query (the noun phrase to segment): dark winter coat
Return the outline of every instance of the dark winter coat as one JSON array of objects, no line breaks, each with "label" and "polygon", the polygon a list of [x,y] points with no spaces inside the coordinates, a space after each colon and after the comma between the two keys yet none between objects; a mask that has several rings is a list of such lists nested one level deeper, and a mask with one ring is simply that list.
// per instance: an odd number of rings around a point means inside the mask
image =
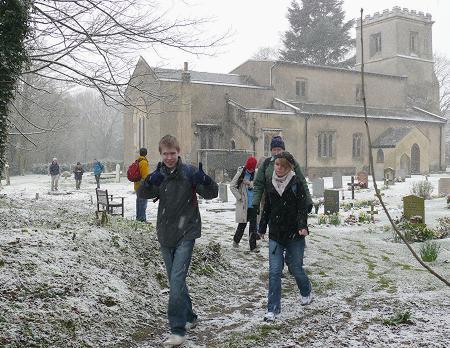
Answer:
[{"label": "dark winter coat", "polygon": [[[274,167],[275,157],[273,156],[268,158],[262,163],[258,169],[254,182],[253,197],[253,207],[259,208],[263,194],[266,188],[271,185],[272,176],[274,171]],[[297,161],[295,161],[294,171],[296,175],[300,180],[302,182],[306,192],[306,203],[309,212],[312,207],[312,201],[306,180]]]},{"label": "dark winter coat", "polygon": [[302,238],[297,232],[302,229],[307,229],[307,197],[305,189],[301,179],[296,175],[290,180],[281,197],[272,184],[266,190],[266,197],[263,214],[264,219],[268,219],[269,231],[269,238],[278,242],[284,245],[288,240]]},{"label": "dark winter coat", "polygon": [[73,172],[75,177],[75,180],[82,180],[82,176],[84,172],[84,170],[82,166],[83,165],[76,165]]},{"label": "dark winter coat", "polygon": [[194,174],[198,169],[194,166],[185,164],[179,159],[175,170],[171,174],[169,169],[163,164],[159,171],[164,175],[164,179],[162,183],[159,187],[151,184],[150,180],[151,174],[141,183],[137,191],[138,197],[149,199],[159,197],[159,202],[157,218],[157,234],[158,240],[161,246],[172,248],[176,246],[182,240],[193,240],[201,236],[201,220],[196,193],[206,199],[211,199],[218,196],[218,185],[213,180],[212,184],[207,186],[203,185],[194,186],[193,181]]},{"label": "dark winter coat", "polygon": [[60,169],[58,163],[54,162],[52,162],[49,167],[49,171],[50,175],[59,175],[60,173]]}]

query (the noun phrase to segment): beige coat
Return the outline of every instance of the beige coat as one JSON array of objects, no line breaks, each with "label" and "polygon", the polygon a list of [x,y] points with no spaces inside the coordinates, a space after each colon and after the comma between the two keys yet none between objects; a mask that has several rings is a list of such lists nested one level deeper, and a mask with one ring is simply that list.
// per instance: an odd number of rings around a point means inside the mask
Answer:
[{"label": "beige coat", "polygon": [[[244,169],[244,167],[239,167],[236,174],[232,180],[230,184],[230,189],[232,193],[236,199],[236,207],[235,211],[236,219],[236,223],[246,223],[247,221],[248,198],[247,195],[247,185],[242,182],[239,188],[236,187],[238,180]],[[253,188],[253,180],[249,186]]]}]

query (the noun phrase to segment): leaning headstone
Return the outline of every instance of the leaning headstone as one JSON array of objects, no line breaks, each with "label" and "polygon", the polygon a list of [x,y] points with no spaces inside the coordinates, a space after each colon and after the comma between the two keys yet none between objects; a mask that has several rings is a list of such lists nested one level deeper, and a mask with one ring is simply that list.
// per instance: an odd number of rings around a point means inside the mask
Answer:
[{"label": "leaning headstone", "polygon": [[337,189],[342,188],[342,176],[340,172],[334,172],[332,176],[333,180],[333,189]]},{"label": "leaning headstone", "polygon": [[339,211],[339,191],[337,190],[330,190],[328,189],[324,191],[324,213],[327,214],[331,214],[338,213]]},{"label": "leaning headstone", "polygon": [[439,195],[443,194],[447,195],[450,194],[450,178],[440,178],[438,182],[438,193]]},{"label": "leaning headstone", "polygon": [[411,195],[403,197],[403,214],[405,218],[409,221],[412,217],[417,216],[421,216],[422,218],[422,222],[425,223],[425,218],[424,199],[425,198],[413,195]]},{"label": "leaning headstone", "polygon": [[120,182],[120,164],[117,163],[116,165],[115,174],[115,182],[118,183]]},{"label": "leaning headstone", "polygon": [[361,188],[368,188],[368,173],[363,171],[357,173],[357,179],[358,183]]},{"label": "leaning headstone", "polygon": [[377,163],[374,165],[374,169],[375,179],[377,181],[384,181],[384,164],[382,163]]},{"label": "leaning headstone", "polygon": [[393,168],[389,167],[385,169],[384,170],[384,180],[390,185],[394,184],[395,180],[395,171]]},{"label": "leaning headstone", "polygon": [[223,183],[220,183],[219,186],[219,200],[222,202],[228,202],[227,187],[227,185]]},{"label": "leaning headstone", "polygon": [[312,183],[312,187],[313,197],[323,197],[324,193],[324,179],[322,178],[315,178]]}]

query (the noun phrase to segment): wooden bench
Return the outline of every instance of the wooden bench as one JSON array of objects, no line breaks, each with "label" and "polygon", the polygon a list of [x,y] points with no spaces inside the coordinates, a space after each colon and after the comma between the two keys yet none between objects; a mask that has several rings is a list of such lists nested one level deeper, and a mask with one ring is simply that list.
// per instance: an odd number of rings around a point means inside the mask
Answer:
[{"label": "wooden bench", "polygon": [[[104,190],[96,189],[97,203],[97,213],[104,211],[109,214],[114,215],[119,215],[124,216],[124,197],[115,197],[121,199],[121,202],[112,202],[113,200],[113,195],[109,195],[107,190]],[[114,213],[114,208],[121,208],[121,213]]]}]

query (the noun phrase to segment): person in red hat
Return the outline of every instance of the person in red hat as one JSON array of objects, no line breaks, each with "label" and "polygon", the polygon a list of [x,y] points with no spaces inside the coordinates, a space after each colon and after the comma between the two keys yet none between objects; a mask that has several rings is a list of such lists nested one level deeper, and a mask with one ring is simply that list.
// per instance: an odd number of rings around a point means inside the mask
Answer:
[{"label": "person in red hat", "polygon": [[247,159],[244,167],[239,167],[236,174],[230,184],[230,189],[236,199],[236,221],[238,224],[233,240],[233,246],[238,247],[240,240],[241,240],[248,222],[250,223],[249,232],[249,239],[250,251],[257,252],[259,251],[256,246],[257,234],[257,210],[252,206],[253,192],[253,183],[257,160],[255,157],[251,156]]}]

